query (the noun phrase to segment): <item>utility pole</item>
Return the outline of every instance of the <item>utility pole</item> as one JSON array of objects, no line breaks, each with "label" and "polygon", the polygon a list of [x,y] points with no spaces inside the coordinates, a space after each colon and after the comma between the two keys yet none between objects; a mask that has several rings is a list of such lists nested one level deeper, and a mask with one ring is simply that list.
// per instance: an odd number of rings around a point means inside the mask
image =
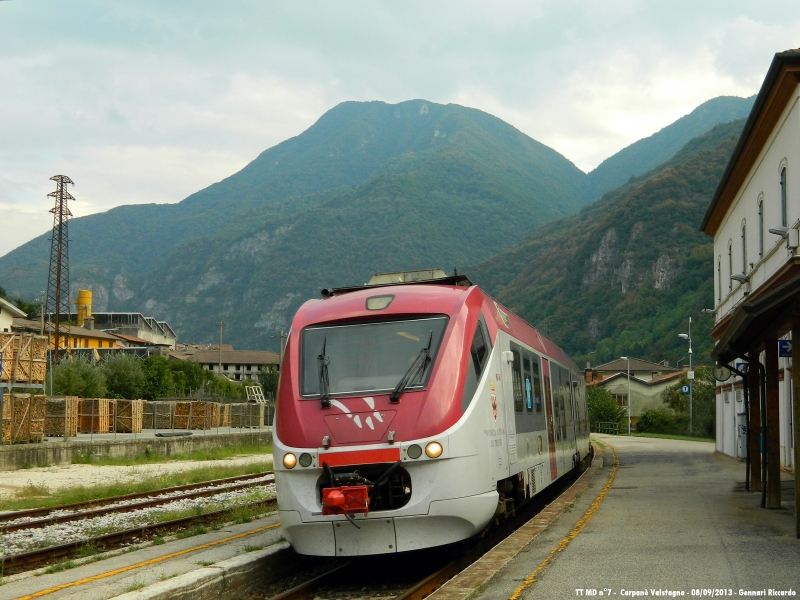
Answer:
[{"label": "utility pole", "polygon": [[45,292],[46,291],[42,290],[38,299],[40,306],[41,331],[41,335],[44,336],[45,326]]},{"label": "utility pole", "polygon": [[689,319],[688,334],[679,334],[678,337],[687,340],[689,344],[688,356],[689,358],[689,371],[687,374],[687,379],[689,383],[689,410],[690,414],[689,427],[689,432],[691,436],[693,433],[693,386],[694,374],[692,370],[692,357],[693,353],[692,349],[691,330],[691,324],[692,320],[690,315]]},{"label": "utility pole", "polygon": [[282,364],[284,356],[285,348],[285,341],[288,336],[283,330],[279,330],[279,336],[270,336],[273,338],[279,338],[279,369]]},{"label": "utility pole", "polygon": [[220,376],[222,376],[222,350],[223,328],[225,323],[221,319],[218,324],[219,330],[219,335],[218,358],[218,368]]}]

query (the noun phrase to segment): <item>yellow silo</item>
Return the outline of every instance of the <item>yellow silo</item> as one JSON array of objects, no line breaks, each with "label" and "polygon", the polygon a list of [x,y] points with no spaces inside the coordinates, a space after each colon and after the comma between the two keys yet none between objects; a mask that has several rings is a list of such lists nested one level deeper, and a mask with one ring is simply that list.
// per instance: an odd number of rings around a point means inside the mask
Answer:
[{"label": "yellow silo", "polygon": [[78,290],[78,298],[75,302],[77,309],[77,326],[83,326],[86,318],[92,316],[92,290]]}]

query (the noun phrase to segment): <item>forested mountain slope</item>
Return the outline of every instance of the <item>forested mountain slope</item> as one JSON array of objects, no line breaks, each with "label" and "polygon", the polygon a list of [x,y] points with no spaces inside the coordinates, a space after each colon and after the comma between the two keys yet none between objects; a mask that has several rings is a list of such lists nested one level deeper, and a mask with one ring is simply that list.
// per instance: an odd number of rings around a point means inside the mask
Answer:
[{"label": "forested mountain slope", "polygon": [[654,134],[630,145],[604,161],[594,170],[588,174],[589,182],[588,201],[594,201],[607,192],[625,184],[630,177],[644,174],[667,160],[692,139],[707,132],[716,125],[748,117],[756,96],[745,98],[722,96],[705,102],[688,114]]},{"label": "forested mountain slope", "polygon": [[676,336],[686,330],[688,317],[692,315],[695,360],[708,356],[713,342],[708,334],[713,320],[699,311],[713,306],[713,241],[697,229],[744,124],[743,119],[718,126],[693,140],[662,166],[608,194],[578,214],[546,225],[520,244],[466,271],[467,275],[524,318],[552,336],[569,354],[581,361],[593,350],[592,362],[597,363],[625,355],[674,361],[686,354],[686,342]]}]

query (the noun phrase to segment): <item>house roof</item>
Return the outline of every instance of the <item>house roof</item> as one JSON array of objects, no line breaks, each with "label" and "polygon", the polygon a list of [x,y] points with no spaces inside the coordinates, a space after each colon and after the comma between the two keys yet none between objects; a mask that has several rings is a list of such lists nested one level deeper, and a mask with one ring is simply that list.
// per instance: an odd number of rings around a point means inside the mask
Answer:
[{"label": "house roof", "polygon": [[[648,380],[631,375],[631,380],[650,387],[665,384],[670,384],[674,380],[680,379],[680,378],[684,373],[683,371],[679,371]],[[601,380],[597,380],[590,383],[589,385],[603,385],[614,380],[621,378],[625,380],[627,379],[627,372],[619,372]]]},{"label": "house roof", "polygon": [[67,330],[70,336],[81,337],[86,337],[98,339],[105,339],[117,342],[116,336],[107,333],[101,330],[94,329],[93,331],[83,327],[68,325],[66,326],[60,326],[62,330]]},{"label": "house roof", "polygon": [[139,345],[152,346],[156,345],[156,344],[135,336],[120,334],[116,333],[111,335],[115,336],[113,337],[119,338],[127,342],[134,343]]},{"label": "house roof", "polygon": [[12,318],[24,318],[28,315],[23,311],[10,302],[0,297],[0,310],[9,312],[12,316]]},{"label": "house roof", "polygon": [[703,219],[700,230],[711,236],[715,235],[730,207],[748,175],[796,89],[800,75],[800,48],[774,54],[775,55],[738,141]]},{"label": "house roof", "polygon": [[[227,351],[223,350],[221,354],[221,362],[228,364],[279,364],[280,358],[277,353],[269,351],[262,351],[238,350]],[[217,364],[220,360],[220,355],[219,351],[211,350],[199,350],[186,359],[191,362],[196,362],[204,364]]]},{"label": "house roof", "polygon": [[[630,371],[645,371],[649,372],[656,371],[676,372],[678,369],[666,366],[646,360],[630,357]],[[618,371],[627,373],[628,367],[628,360],[624,360],[620,358],[607,363],[594,367],[593,371]]]}]

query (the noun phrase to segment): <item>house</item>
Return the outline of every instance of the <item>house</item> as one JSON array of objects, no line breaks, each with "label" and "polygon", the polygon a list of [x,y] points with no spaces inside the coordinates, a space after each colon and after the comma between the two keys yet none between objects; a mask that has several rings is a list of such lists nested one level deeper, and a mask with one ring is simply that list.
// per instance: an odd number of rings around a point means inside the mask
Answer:
[{"label": "house", "polygon": [[258,380],[259,372],[263,369],[278,370],[280,362],[279,354],[270,351],[230,350],[199,350],[188,355],[182,355],[178,353],[170,353],[171,358],[199,363],[205,369],[224,376],[235,381]]},{"label": "house", "polygon": [[[798,233],[800,222],[800,79],[800,49],[776,53],[741,134],[701,224],[701,229],[714,239],[714,282],[715,324],[711,332],[716,344],[711,357],[720,365],[747,367],[748,379],[718,373],[716,433],[718,451],[733,456],[749,456],[750,489],[762,490],[762,475],[766,475],[767,507],[781,508],[780,469],[795,471],[800,458],[800,369],[792,370],[791,339],[800,336],[800,259]],[[765,398],[759,393],[762,375],[765,382]],[[795,491],[800,498],[800,482],[795,476]],[[765,417],[766,429],[761,428]]]},{"label": "house", "polygon": [[0,297],[0,333],[11,333],[14,319],[27,317],[27,314],[8,301]]},{"label": "house", "polygon": [[[618,359],[598,366],[593,369],[588,367],[585,371],[585,379],[588,385],[594,385],[608,390],[620,406],[628,408],[628,390],[630,389],[630,410],[631,422],[633,427],[645,409],[663,408],[662,392],[680,380],[683,371],[662,364],[635,358],[630,358],[630,371],[628,371],[628,359]],[[628,372],[630,372],[630,388],[628,380]]]}]

